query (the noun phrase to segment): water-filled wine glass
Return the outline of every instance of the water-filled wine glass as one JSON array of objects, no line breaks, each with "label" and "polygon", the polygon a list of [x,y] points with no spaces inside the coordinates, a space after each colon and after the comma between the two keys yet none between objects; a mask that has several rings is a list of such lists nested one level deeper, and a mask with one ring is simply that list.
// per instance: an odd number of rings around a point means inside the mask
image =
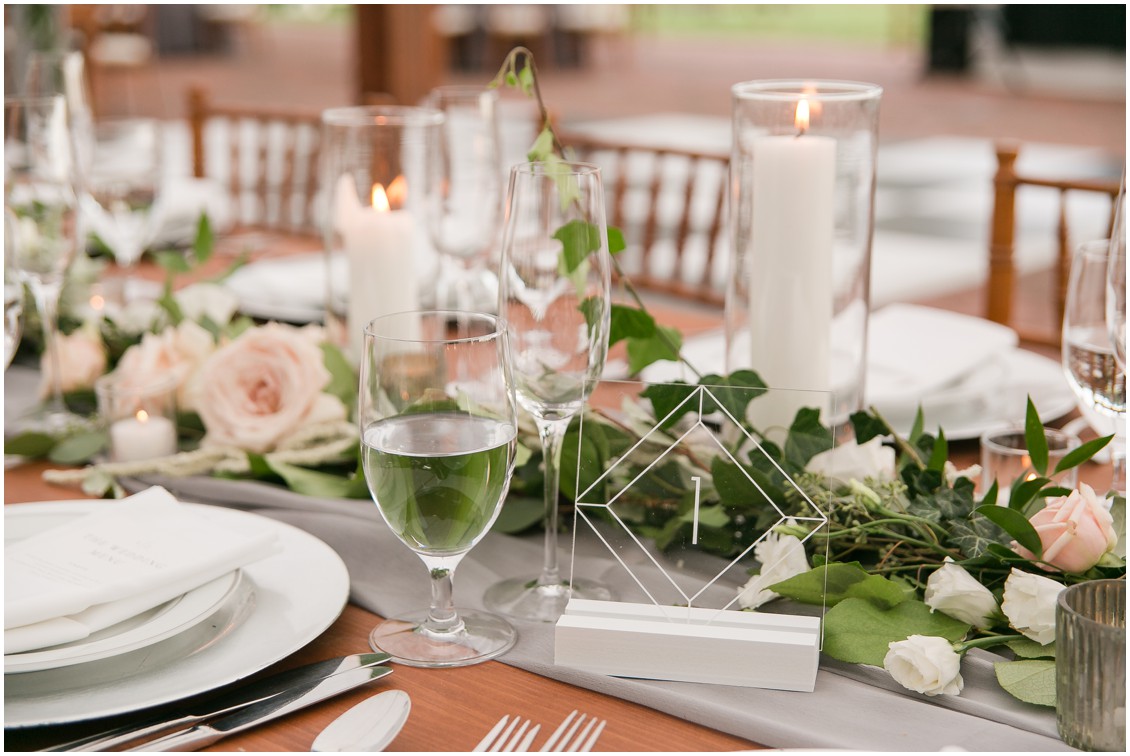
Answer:
[{"label": "water-filled wine glass", "polygon": [[1063,321],[1062,358],[1067,380],[1076,394],[1079,408],[1090,425],[1101,434],[1116,434],[1111,449],[1113,469],[1112,489],[1125,492],[1125,421],[1126,399],[1125,372],[1117,362],[1106,320],[1106,306],[1109,259],[1111,246],[1108,240],[1083,242],[1073,255]]},{"label": "water-filled wine glass", "polygon": [[1114,356],[1120,367],[1125,372],[1126,364],[1126,264],[1125,189],[1125,178],[1123,178],[1121,190],[1118,196],[1109,254],[1106,309],[1107,326],[1114,349]]},{"label": "water-filled wine glass", "polygon": [[64,403],[56,342],[58,302],[66,271],[77,252],[79,244],[73,151],[63,96],[56,95],[42,98],[9,98],[5,100],[5,212],[14,218],[14,237],[12,263],[16,278],[27,286],[34,299],[43,326],[43,347],[49,361],[52,387],[46,404],[18,423],[25,429],[56,434],[82,421],[80,417],[70,412]]},{"label": "water-filled wine glass", "polygon": [[438,179],[428,197],[429,227],[432,242],[440,256],[436,287],[436,306],[468,310],[495,307],[498,293],[492,285],[486,263],[493,245],[498,239],[503,192],[497,113],[498,91],[480,86],[451,85],[433,88],[426,101],[427,106],[445,113],[442,137],[438,142]]},{"label": "water-filled wine glass", "polygon": [[537,425],[543,451],[545,480],[545,551],[542,572],[538,577],[513,579],[491,586],[484,599],[488,607],[513,617],[552,622],[562,614],[570,597],[610,599],[610,592],[599,583],[575,578],[563,582],[557,560],[559,475],[562,441],[571,419],[577,415],[603,369],[608,347],[610,312],[610,261],[600,169],[583,163],[521,163],[510,170],[500,280],[499,309],[508,324],[518,400]]},{"label": "water-filled wine glass", "polygon": [[[512,646],[517,634],[505,620],[488,612],[456,609],[452,596],[452,576],[461,559],[485,535],[496,518],[509,487],[516,451],[516,406],[505,331],[497,317],[483,314],[436,311],[395,313],[376,318],[366,327],[360,371],[359,417],[365,478],[381,515],[394,534],[423,560],[431,578],[431,604],[427,610],[385,621],[370,633],[371,647],[411,666],[444,667],[472,664],[497,656]],[[451,333],[450,322],[461,322],[458,334]]]},{"label": "water-filled wine glass", "polygon": [[93,149],[85,179],[86,191],[83,197],[83,212],[87,230],[98,237],[111,251],[118,265],[127,271],[137,262],[156,235],[158,215],[154,211],[161,179],[161,130],[158,120],[147,118],[121,118],[97,122],[93,128]]}]

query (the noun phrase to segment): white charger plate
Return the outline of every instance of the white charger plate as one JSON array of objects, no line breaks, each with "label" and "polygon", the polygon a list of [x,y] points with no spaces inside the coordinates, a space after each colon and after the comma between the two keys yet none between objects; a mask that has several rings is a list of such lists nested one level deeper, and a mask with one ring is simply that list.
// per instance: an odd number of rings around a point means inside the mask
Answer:
[{"label": "white charger plate", "polygon": [[[129,652],[158,642],[190,628],[213,614],[239,588],[242,573],[235,570],[171,600],[124,621],[94,633],[84,639],[43,649],[4,655],[4,674],[32,672],[94,661]],[[57,506],[47,511],[37,507],[6,507],[4,513],[4,544],[13,543],[91,512],[89,504],[75,507]]]},{"label": "white charger plate", "polygon": [[[254,518],[260,526],[264,520],[277,529],[279,552],[242,568],[245,582],[253,591],[254,603],[229,602],[207,622],[203,622],[168,639],[139,650],[80,665],[7,676],[4,681],[4,728],[18,728],[76,722],[131,712],[185,698],[238,681],[290,655],[317,637],[338,618],[349,596],[349,575],[339,556],[325,543],[298,528],[250,513],[190,503],[215,521],[218,529],[245,518]],[[50,513],[54,510],[98,507],[98,501],[67,501],[14,505]]]}]

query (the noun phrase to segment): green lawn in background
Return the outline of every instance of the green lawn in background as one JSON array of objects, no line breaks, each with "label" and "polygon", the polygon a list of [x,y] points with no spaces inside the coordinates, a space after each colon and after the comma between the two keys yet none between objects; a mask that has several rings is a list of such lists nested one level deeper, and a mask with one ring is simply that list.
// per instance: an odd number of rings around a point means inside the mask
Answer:
[{"label": "green lawn in background", "polygon": [[928,30],[929,5],[809,5],[787,4],[769,5],[731,4],[723,5],[704,4],[700,5],[633,5],[633,27],[635,31],[673,36],[736,36],[786,40],[824,40],[868,46],[899,46],[924,44]]}]

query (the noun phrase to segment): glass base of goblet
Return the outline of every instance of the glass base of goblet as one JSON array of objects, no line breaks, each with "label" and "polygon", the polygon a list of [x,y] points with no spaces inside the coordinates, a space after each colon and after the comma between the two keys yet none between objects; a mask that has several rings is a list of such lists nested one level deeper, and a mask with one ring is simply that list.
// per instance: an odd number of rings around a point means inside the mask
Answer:
[{"label": "glass base of goblet", "polygon": [[88,430],[93,427],[91,419],[83,415],[55,407],[48,406],[35,409],[27,414],[17,418],[6,426],[6,432],[19,433],[38,433],[53,437],[63,437],[82,430]]},{"label": "glass base of goblet", "polygon": [[517,632],[507,621],[491,613],[466,609],[456,609],[462,626],[448,632],[437,632],[427,628],[428,611],[424,610],[383,622],[370,633],[369,639],[372,650],[389,654],[394,662],[417,667],[454,667],[472,665],[497,657],[511,648],[517,640]]},{"label": "glass base of goblet", "polygon": [[536,580],[509,579],[491,586],[484,595],[484,604],[491,610],[513,618],[545,622],[555,622],[562,616],[570,599],[613,600],[613,594],[608,587],[598,582],[584,579],[576,579],[571,583],[541,584]]}]

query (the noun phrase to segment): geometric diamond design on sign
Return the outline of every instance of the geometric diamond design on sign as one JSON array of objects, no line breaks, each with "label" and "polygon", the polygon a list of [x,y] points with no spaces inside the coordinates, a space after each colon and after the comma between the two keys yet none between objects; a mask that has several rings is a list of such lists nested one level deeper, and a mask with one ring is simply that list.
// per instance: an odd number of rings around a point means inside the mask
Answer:
[{"label": "geometric diamond design on sign", "polygon": [[[755,549],[779,526],[804,525],[794,532],[805,542],[827,525],[828,517],[775,459],[762,441],[732,415],[729,406],[744,406],[754,396],[757,402],[794,401],[797,394],[817,394],[817,401],[825,401],[824,392],[796,392],[726,386],[721,387],[678,385],[688,395],[661,418],[648,416],[638,401],[640,391],[656,384],[603,380],[602,390],[619,391],[624,404],[614,416],[639,436],[625,434],[624,448],[604,459],[603,469],[594,469],[592,459],[585,456],[586,442],[611,445],[602,434],[602,424],[582,422],[576,505],[576,527],[590,529],[620,565],[634,586],[671,621],[679,621],[692,609],[737,610],[738,590],[748,579]],[[706,545],[714,552],[729,551],[732,557],[705,556]],[[663,526],[647,527],[661,509],[668,516],[657,520]],[[751,392],[744,402],[733,402],[736,392]],[[760,565],[764,572],[775,565]]]}]

